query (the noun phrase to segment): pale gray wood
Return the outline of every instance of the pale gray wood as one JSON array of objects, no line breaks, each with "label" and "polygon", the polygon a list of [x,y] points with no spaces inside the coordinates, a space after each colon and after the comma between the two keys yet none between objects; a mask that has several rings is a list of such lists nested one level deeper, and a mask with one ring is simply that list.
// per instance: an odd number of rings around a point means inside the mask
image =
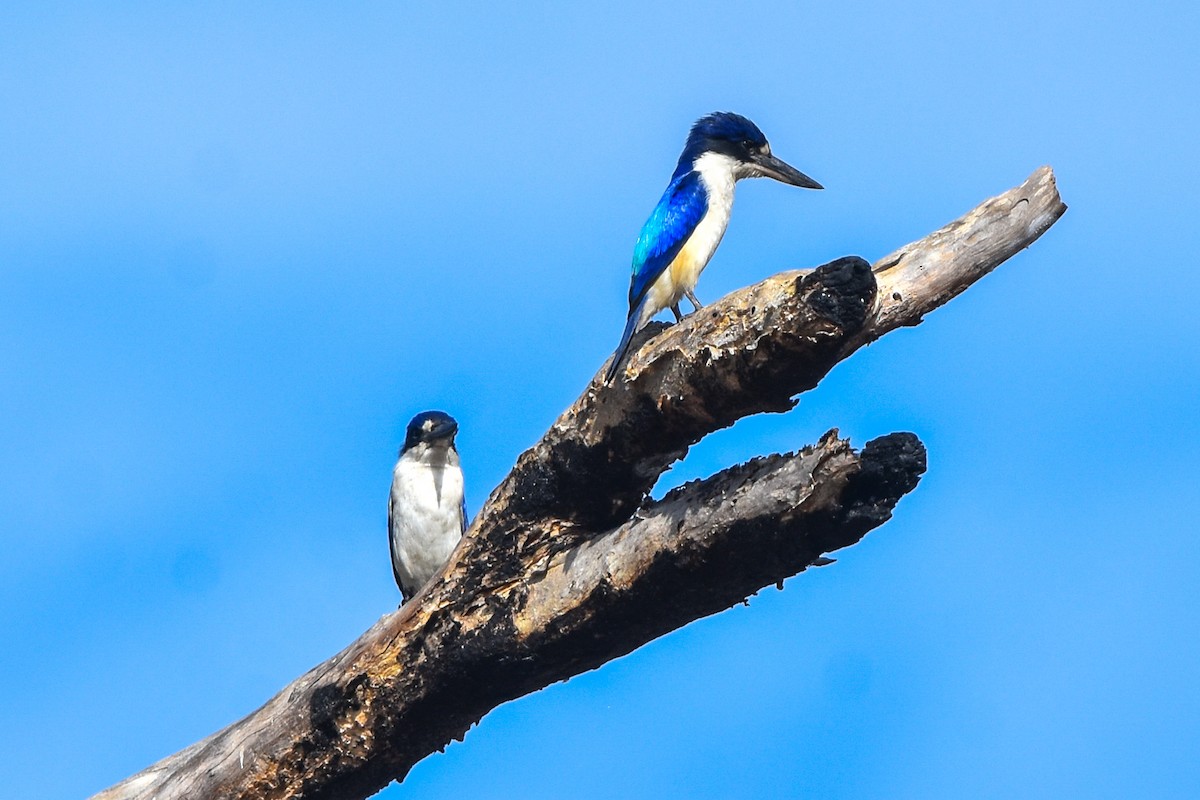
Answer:
[{"label": "pale gray wood", "polygon": [[982,203],[969,213],[918,241],[901,248],[877,261],[874,266],[879,288],[873,322],[852,343],[857,346],[898,327],[915,325],[929,312],[948,301],[1012,256],[1031,245],[1065,213],[1067,207],[1059,195],[1054,174],[1048,165],[1037,170],[1020,186]]}]

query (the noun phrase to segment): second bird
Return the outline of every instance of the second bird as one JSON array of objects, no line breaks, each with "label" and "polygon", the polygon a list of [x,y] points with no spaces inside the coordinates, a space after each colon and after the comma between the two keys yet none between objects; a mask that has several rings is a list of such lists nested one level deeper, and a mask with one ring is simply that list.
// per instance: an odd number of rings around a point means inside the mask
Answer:
[{"label": "second bird", "polygon": [[701,307],[693,292],[700,275],[718,246],[729,222],[736,180],[764,176],[803,188],[822,189],[820,184],[771,154],[770,146],[760,129],[748,119],[736,114],[719,111],[701,118],[693,126],[668,187],[642,229],[635,248],[629,294],[629,314],[623,335],[604,379],[610,382],[620,367],[633,334],[661,310],[670,307],[677,320],[683,319],[678,306],[685,295],[697,310]]},{"label": "second bird", "polygon": [[426,411],[414,417],[407,427],[406,438],[393,472],[388,509],[389,542],[394,575],[405,603],[411,599],[444,565],[466,528],[463,474],[454,441],[459,426],[452,417],[442,411]]}]

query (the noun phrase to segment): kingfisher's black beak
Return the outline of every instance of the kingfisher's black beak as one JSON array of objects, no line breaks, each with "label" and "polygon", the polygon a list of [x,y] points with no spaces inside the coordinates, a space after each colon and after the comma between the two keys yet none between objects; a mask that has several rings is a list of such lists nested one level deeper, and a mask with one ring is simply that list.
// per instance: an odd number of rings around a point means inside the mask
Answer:
[{"label": "kingfisher's black beak", "polygon": [[755,154],[752,158],[753,162],[764,176],[789,184],[808,189],[824,189],[822,185],[785,162],[770,154]]},{"label": "kingfisher's black beak", "polygon": [[452,441],[458,430],[458,425],[456,421],[449,419],[437,423],[423,437],[425,441],[430,442],[448,440]]}]

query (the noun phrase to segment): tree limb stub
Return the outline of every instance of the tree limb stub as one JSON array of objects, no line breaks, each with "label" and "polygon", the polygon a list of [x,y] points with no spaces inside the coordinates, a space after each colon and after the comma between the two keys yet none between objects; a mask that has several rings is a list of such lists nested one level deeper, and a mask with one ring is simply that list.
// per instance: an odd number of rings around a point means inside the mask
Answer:
[{"label": "tree limb stub", "polygon": [[886,519],[925,469],[925,450],[911,433],[882,437],[857,453],[832,434],[797,454],[760,458],[675,490],[650,504],[645,497],[661,473],[704,436],[749,414],[790,409],[795,394],[811,388],[841,359],[893,328],[913,324],[1037,238],[1065,211],[1049,168],[1042,168],[1021,186],[985,203],[951,225],[871,266],[856,258],[841,259],[812,271],[785,273],[739,291],[667,329],[653,325],[640,334],[619,379],[608,387],[595,380],[493,492],[441,576],[398,612],[387,614],[343,652],[308,672],[246,718],[97,795],[101,798],[365,798],[465,731],[498,704],[617,657],[672,629],[719,610],[806,568],[825,552],[848,546]]},{"label": "tree limb stub", "polygon": [[550,559],[540,580],[532,585],[516,625],[555,674],[568,663],[572,674],[593,668],[701,616],[724,610],[764,587],[804,570],[824,553],[850,546],[888,519],[897,500],[914,487],[925,468],[925,450],[913,434],[894,434],[872,441],[858,455],[832,431],[817,444],[796,454],[761,457],[674,490],[661,500],[644,506],[633,519],[605,534]]}]

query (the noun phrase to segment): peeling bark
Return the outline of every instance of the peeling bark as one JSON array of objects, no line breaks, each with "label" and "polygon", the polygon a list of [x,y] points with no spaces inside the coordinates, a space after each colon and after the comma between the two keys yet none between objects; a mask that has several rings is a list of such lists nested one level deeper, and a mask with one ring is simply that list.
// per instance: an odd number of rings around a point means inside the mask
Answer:
[{"label": "peeling bark", "polygon": [[662,472],[704,436],[750,414],[791,409],[795,395],[813,387],[837,362],[889,330],[913,324],[1040,236],[1065,210],[1047,167],[1021,185],[871,267],[860,258],[845,258],[811,271],[783,273],[728,296],[667,329],[653,324],[635,338],[630,358],[611,387],[596,379],[495,489],[442,574],[411,602],[384,617],[342,652],[302,676],[248,717],[95,796],[99,798],[359,798],[373,793],[455,738],[500,703],[604,663],[694,619],[717,612],[808,567],[887,520],[900,497],[914,488],[925,467],[925,449],[911,433],[881,437],[858,453],[832,433],[799,453],[758,458],[647,502],[647,495]]}]

